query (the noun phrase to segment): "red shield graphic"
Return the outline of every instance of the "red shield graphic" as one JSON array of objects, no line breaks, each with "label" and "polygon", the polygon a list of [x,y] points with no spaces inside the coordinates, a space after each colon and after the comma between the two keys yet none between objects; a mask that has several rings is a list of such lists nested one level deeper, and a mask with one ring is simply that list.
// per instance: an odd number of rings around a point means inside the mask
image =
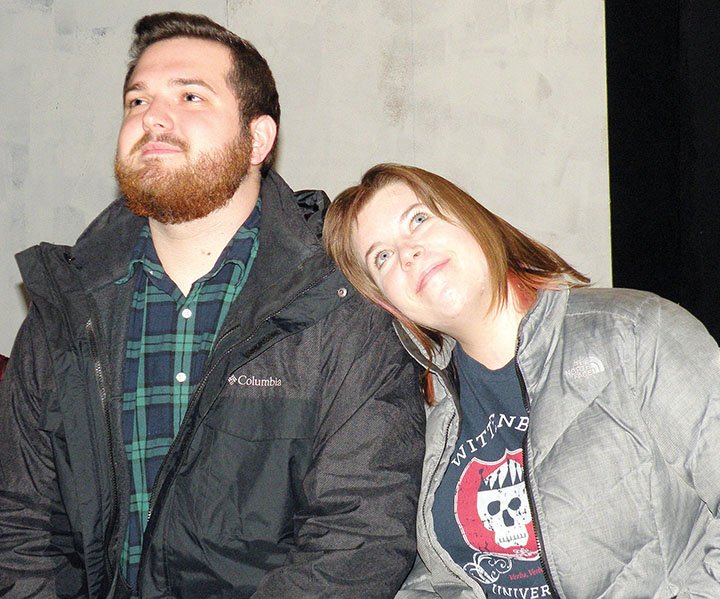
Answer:
[{"label": "red shield graphic", "polygon": [[458,483],[455,500],[455,516],[466,543],[475,550],[490,554],[524,560],[533,560],[538,558],[538,550],[524,483],[522,450],[518,449],[510,452],[506,451],[502,459],[491,463],[473,458],[467,465]]}]

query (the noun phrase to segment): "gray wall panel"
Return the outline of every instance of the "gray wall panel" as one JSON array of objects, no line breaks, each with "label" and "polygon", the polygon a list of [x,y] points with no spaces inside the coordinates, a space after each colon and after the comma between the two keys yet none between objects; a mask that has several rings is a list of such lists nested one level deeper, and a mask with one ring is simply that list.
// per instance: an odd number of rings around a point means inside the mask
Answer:
[{"label": "gray wall panel", "polygon": [[355,181],[366,168],[378,161],[407,162],[434,170],[450,178],[514,224],[552,246],[600,284],[610,285],[609,207],[608,203],[603,2],[564,0],[455,0],[451,2],[416,0],[313,1],[309,0],[201,0],[98,2],[87,0],[3,0],[0,4],[0,79],[5,83],[5,101],[0,114],[0,277],[3,317],[0,321],[0,353],[7,353],[26,310],[12,254],[42,240],[69,244],[116,193],[111,164],[121,110],[121,88],[132,24],[146,12],[160,10],[202,11],[255,43],[268,60],[277,78],[283,112],[278,170],[295,188],[322,187],[332,196]]}]

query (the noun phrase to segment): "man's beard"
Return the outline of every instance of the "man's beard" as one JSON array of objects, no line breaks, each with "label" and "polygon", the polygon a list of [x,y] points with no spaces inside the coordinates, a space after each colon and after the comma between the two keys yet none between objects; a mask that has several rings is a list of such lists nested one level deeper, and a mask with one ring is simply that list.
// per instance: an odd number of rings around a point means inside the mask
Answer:
[{"label": "man's beard", "polygon": [[[138,216],[148,217],[164,224],[177,224],[201,218],[227,205],[249,171],[252,148],[251,139],[247,131],[242,131],[236,139],[217,151],[201,154],[197,160],[179,168],[166,168],[161,158],[151,159],[141,168],[133,168],[117,155],[115,161],[115,174],[120,189],[126,200],[128,208]],[[186,153],[188,149],[188,143],[166,134],[152,140],[176,145]],[[140,151],[141,146],[151,140],[146,134],[134,147],[130,154]]]}]

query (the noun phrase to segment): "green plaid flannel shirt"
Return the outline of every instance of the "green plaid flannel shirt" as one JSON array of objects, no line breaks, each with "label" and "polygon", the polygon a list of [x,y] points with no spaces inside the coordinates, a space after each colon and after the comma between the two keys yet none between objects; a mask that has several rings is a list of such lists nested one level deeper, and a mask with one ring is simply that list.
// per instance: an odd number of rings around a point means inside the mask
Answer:
[{"label": "green plaid flannel shirt", "polygon": [[191,396],[202,375],[204,364],[227,314],[244,285],[257,252],[259,243],[260,200],[254,210],[223,251],[211,271],[194,283],[186,298],[165,273],[155,251],[148,224],[143,229],[135,246],[127,276],[116,282],[123,285],[134,278],[135,285],[130,314],[123,378],[123,437],[130,475],[130,513],[121,558],[125,575],[131,587],[136,590],[143,535],[148,515],[153,484],[162,462],[179,430]]}]

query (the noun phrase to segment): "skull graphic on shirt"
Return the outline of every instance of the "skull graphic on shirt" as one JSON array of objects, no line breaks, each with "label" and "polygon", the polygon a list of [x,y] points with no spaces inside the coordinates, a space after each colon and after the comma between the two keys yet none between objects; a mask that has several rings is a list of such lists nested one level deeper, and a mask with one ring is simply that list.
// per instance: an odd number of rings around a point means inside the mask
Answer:
[{"label": "skull graphic on shirt", "polygon": [[488,555],[511,556],[515,559],[526,560],[536,559],[538,554],[537,541],[533,533],[532,516],[525,486],[521,450],[506,451],[502,458],[493,462],[487,462],[474,457],[468,461],[458,483],[455,500],[455,516],[461,532],[469,547]]},{"label": "skull graphic on shirt", "polygon": [[[477,507],[478,513],[483,523],[488,530],[494,533],[496,544],[503,548],[518,547],[524,547],[527,543],[529,536],[527,525],[531,522],[531,515],[522,475],[522,468],[516,461],[508,460],[492,474],[498,479],[520,481],[510,485],[486,488],[482,484],[477,494]],[[493,485],[500,485],[499,480]]]}]

